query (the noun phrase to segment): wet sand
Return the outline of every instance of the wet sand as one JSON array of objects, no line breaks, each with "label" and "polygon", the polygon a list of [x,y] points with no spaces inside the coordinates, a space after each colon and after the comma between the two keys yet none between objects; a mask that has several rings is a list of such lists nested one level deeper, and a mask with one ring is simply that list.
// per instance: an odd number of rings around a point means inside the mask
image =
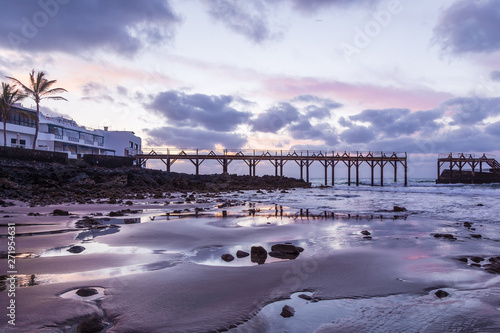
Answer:
[{"label": "wet sand", "polygon": [[[188,202],[178,193],[169,198],[133,200],[133,205],[107,204],[70,204],[42,207],[30,207],[19,202],[14,206],[2,208],[2,243],[7,232],[6,223],[15,223],[18,281],[16,292],[16,328],[12,329],[2,320],[0,327],[8,332],[72,332],[80,325],[89,325],[89,317],[106,332],[214,332],[228,330],[232,332],[312,332],[406,331],[410,332],[465,331],[494,331],[500,327],[500,275],[486,272],[485,268],[489,258],[500,255],[498,228],[490,225],[474,225],[472,230],[459,222],[421,219],[404,212],[387,212],[380,214],[353,215],[303,209],[241,200],[238,192],[219,195],[196,194],[194,201]],[[221,259],[222,253],[235,255],[238,250],[250,252],[252,246],[262,246],[269,252],[274,244],[290,243],[305,250],[294,260],[268,257],[263,265],[252,262],[251,256],[226,262]],[[285,304],[295,307],[295,316],[284,319],[279,313]],[[81,297],[74,292],[85,287],[95,289],[96,295]],[[68,210],[69,216],[52,216],[54,209]],[[433,237],[437,233],[451,233],[455,240]],[[6,309],[6,291],[1,291],[0,308]],[[435,295],[437,290],[446,290],[450,295],[441,299]],[[469,259],[480,255],[484,260],[477,265]],[[68,252],[74,246],[85,247],[80,253]],[[111,212],[122,211],[124,216],[109,216]],[[1,259],[2,271],[6,271],[6,259]],[[306,293],[309,301],[297,296]],[[471,236],[481,233],[480,239]]]}]

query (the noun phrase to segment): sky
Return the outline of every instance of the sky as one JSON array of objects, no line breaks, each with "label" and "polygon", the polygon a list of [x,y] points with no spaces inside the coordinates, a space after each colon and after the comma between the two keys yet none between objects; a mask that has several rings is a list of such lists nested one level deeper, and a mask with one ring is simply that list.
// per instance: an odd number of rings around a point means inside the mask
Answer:
[{"label": "sky", "polygon": [[[64,115],[87,127],[133,131],[143,139],[143,147],[212,148],[329,151],[372,151],[405,152],[409,154],[410,176],[435,177],[437,154],[453,152],[489,153],[500,157],[500,1],[492,0],[352,0],[84,0],[10,0],[3,2],[0,14],[0,77],[12,76],[26,83],[30,70],[43,71],[69,92],[63,95],[68,101],[42,101],[43,111],[49,115]],[[22,105],[29,107],[35,104],[26,99]]]}]

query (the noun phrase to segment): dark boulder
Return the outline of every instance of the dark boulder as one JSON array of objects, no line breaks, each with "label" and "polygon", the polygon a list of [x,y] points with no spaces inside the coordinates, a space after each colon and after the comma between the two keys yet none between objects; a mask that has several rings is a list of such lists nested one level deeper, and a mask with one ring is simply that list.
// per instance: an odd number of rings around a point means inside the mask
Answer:
[{"label": "dark boulder", "polygon": [[297,296],[299,297],[299,298],[310,301],[313,300],[313,297],[306,294],[301,294]]},{"label": "dark boulder", "polygon": [[434,294],[439,298],[443,298],[449,296],[449,293],[443,290],[439,290]]},{"label": "dark boulder", "polygon": [[480,234],[472,234],[470,235],[472,238],[481,239],[482,237],[482,235]]},{"label": "dark boulder", "polygon": [[261,246],[252,246],[251,249],[251,261],[255,263],[262,264],[264,264],[267,258],[267,251]]},{"label": "dark boulder", "polygon": [[227,262],[230,262],[234,260],[234,256],[230,254],[223,254],[222,256],[221,254],[221,259]]},{"label": "dark boulder", "polygon": [[85,249],[85,247],[81,246],[73,246],[66,250],[71,253],[80,253],[84,251]]},{"label": "dark boulder", "polygon": [[81,297],[87,297],[98,294],[98,292],[97,290],[93,288],[85,287],[86,288],[81,288],[76,291],[76,294]]},{"label": "dark boulder", "polygon": [[368,230],[364,230],[360,232],[362,233],[360,234],[367,236],[371,235],[371,234]]},{"label": "dark boulder", "polygon": [[285,305],[282,309],[282,311],[280,315],[285,318],[288,318],[294,316],[295,312],[295,309],[292,307],[288,305]]},{"label": "dark boulder", "polygon": [[275,251],[280,252],[284,254],[296,255],[298,256],[299,254],[299,250],[294,245],[288,244],[276,244],[271,247],[271,251]]},{"label": "dark boulder", "polygon": [[52,213],[53,216],[67,216],[70,214],[68,213],[70,212],[59,209],[55,209]]},{"label": "dark boulder", "polygon": [[126,214],[122,211],[111,211],[109,214],[110,217],[118,217],[123,216]]},{"label": "dark boulder", "polygon": [[450,240],[454,240],[458,239],[451,234],[443,234],[437,233],[433,235],[435,236],[433,237],[438,238],[442,238]]},{"label": "dark boulder", "polygon": [[477,263],[481,263],[480,262],[485,260],[484,258],[475,256],[476,257],[472,257],[470,258],[473,262]]},{"label": "dark boulder", "polygon": [[238,250],[236,253],[237,258],[242,258],[246,257],[250,255],[249,253],[241,250]]},{"label": "dark boulder", "polygon": [[408,210],[404,207],[397,206],[393,206],[393,211],[396,212],[404,212]]}]

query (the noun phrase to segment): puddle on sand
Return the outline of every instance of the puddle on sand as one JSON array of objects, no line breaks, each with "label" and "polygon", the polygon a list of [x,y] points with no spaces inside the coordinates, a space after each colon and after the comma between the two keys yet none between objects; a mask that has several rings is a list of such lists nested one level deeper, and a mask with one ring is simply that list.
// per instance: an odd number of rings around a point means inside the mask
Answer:
[{"label": "puddle on sand", "polygon": [[[435,294],[437,290],[432,290],[426,295],[412,295],[404,294],[365,298],[356,298],[315,301],[312,293],[306,292],[299,292],[292,295],[290,299],[274,302],[263,307],[256,316],[238,327],[228,330],[233,333],[260,332],[287,332],[291,333],[318,332],[413,332],[486,331],[490,332],[496,331],[500,322],[500,310],[493,305],[481,301],[478,295],[486,297],[499,294],[500,290],[486,290],[466,291],[444,288],[451,296],[439,299]],[[291,317],[285,318],[280,315],[285,304],[294,308],[295,314]],[[313,296],[312,300],[301,299],[299,295]]]},{"label": "puddle on sand", "polygon": [[[216,245],[199,248],[189,253],[184,253],[188,256],[187,260],[198,264],[212,266],[223,266],[228,267],[251,266],[260,265],[256,262],[252,262],[251,255],[239,259],[236,254],[239,249],[250,254],[252,246],[262,246],[269,253],[273,244],[279,244],[275,242],[274,243],[256,244],[229,246]],[[272,257],[268,254],[265,260],[265,264],[294,260],[299,260],[304,257],[304,253],[309,250],[306,249],[305,251],[301,253],[294,259],[283,259]],[[227,262],[220,257],[224,254],[230,254],[234,256],[234,260]],[[294,242],[293,245],[302,247],[307,246],[310,244],[302,241],[300,242]]]},{"label": "puddle on sand", "polygon": [[[67,282],[73,282],[90,281],[100,279],[115,278],[129,275],[170,268],[175,266],[180,262],[176,261],[159,261],[153,263],[110,268],[89,271],[57,274],[48,274],[16,275],[16,287],[28,287],[37,285]],[[0,281],[0,288],[1,286],[3,281]]]},{"label": "puddle on sand", "polygon": [[158,251],[145,248],[135,247],[129,246],[131,247],[122,246],[124,247],[112,247],[108,245],[103,243],[93,242],[83,242],[75,246],[84,246],[84,250],[78,253],[72,253],[67,251],[75,245],[68,246],[64,247],[60,247],[49,249],[42,253],[39,257],[52,257],[63,256],[76,255],[96,253],[106,253],[129,254],[158,254]]},{"label": "puddle on sand", "polygon": [[[86,287],[82,288],[78,288],[71,290],[59,295],[62,298],[74,299],[76,300],[91,301],[103,299],[105,295],[105,293],[104,295],[105,289],[101,287]],[[95,290],[96,293],[92,295],[88,296],[79,296],[78,294],[79,290],[87,288],[91,290]]]}]

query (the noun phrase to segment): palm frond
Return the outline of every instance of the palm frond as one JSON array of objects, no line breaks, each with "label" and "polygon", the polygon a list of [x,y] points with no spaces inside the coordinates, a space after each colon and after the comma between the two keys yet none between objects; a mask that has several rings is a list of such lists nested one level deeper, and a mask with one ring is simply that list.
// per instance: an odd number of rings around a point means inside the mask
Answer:
[{"label": "palm frond", "polygon": [[7,76],[6,77],[11,80],[17,85],[25,92],[30,95],[32,95],[34,93],[32,89],[31,89],[25,85],[19,80],[15,78]]}]

